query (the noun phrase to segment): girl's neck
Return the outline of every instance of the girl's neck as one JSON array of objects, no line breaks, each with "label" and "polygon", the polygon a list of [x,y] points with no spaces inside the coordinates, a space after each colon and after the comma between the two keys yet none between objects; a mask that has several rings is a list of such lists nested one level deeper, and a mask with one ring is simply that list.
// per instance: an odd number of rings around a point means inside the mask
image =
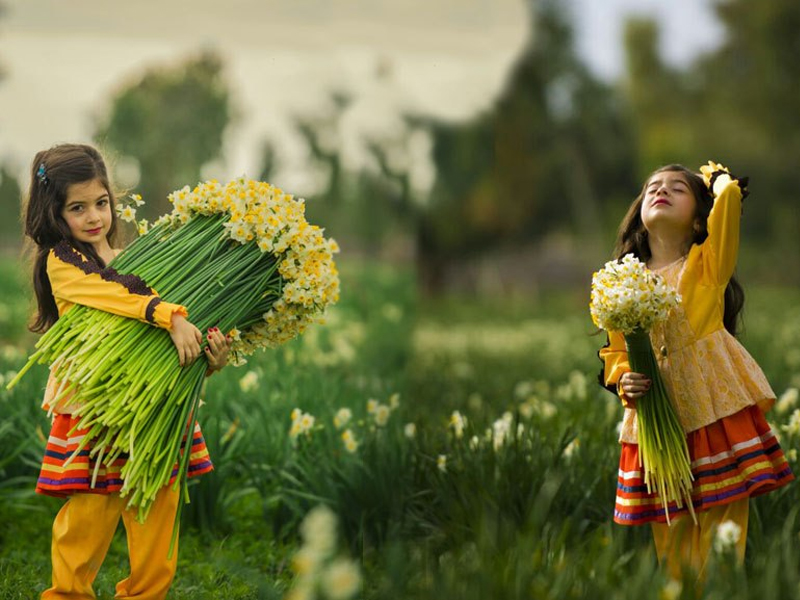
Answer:
[{"label": "girl's neck", "polygon": [[667,235],[650,232],[648,234],[648,240],[651,256],[648,262],[648,267],[652,269],[657,269],[671,264],[686,256],[691,246],[691,238],[684,238],[680,236],[672,235]]}]

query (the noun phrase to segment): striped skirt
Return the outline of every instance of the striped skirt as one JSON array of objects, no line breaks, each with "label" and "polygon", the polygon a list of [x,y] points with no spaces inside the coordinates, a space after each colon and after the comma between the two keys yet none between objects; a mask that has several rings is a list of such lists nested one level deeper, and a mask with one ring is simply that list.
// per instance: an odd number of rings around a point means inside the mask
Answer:
[{"label": "striped skirt", "polygon": [[[792,472],[775,435],[758,407],[751,406],[686,435],[691,462],[691,468],[694,479],[692,495],[694,510],[698,511],[776,490],[794,479]],[[665,512],[658,493],[648,493],[639,464],[638,444],[622,443],[614,518],[615,522],[625,525],[638,525],[654,521],[666,522]],[[669,503],[669,519],[688,512],[686,506],[680,509]]]},{"label": "striped skirt", "polygon": [[[120,491],[124,483],[121,477],[121,470],[127,459],[127,454],[122,454],[111,464],[101,463],[98,467],[94,458],[90,457],[91,443],[87,444],[69,464],[64,464],[74,453],[83,438],[85,430],[77,430],[70,436],[69,432],[79,420],[67,414],[59,414],[55,417],[48,440],[36,488],[37,493],[51,496],[64,497],[76,492],[84,492],[106,494]],[[195,423],[191,445],[191,454],[189,458],[188,477],[194,477],[211,471],[213,467],[199,424]],[[177,463],[173,470],[171,482],[176,478],[178,469]],[[94,487],[91,481],[97,470]],[[184,451],[186,439],[181,446]]]}]

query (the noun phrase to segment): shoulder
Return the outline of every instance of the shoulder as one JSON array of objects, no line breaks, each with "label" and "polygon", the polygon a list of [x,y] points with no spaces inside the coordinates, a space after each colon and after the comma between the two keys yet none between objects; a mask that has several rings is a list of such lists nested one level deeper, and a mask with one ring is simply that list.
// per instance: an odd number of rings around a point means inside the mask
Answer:
[{"label": "shoulder", "polygon": [[63,240],[52,248],[48,256],[47,265],[48,272],[59,267],[66,267],[80,270],[85,274],[99,273],[101,270],[97,264],[90,260],[68,242]]}]

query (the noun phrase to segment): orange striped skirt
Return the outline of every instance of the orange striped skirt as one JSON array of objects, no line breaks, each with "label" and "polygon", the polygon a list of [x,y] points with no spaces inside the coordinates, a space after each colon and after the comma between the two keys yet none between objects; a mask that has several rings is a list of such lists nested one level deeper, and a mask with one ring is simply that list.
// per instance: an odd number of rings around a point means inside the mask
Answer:
[{"label": "orange striped skirt", "polygon": [[[775,435],[758,407],[751,406],[686,435],[694,480],[692,496],[695,512],[772,491],[795,479]],[[648,493],[639,464],[638,444],[622,443],[614,517],[614,522],[625,525],[637,525],[655,521],[666,522],[665,511],[658,493]],[[669,518],[688,512],[686,506],[680,509],[673,503],[669,503]]]},{"label": "orange striped skirt", "polygon": [[[51,496],[64,497],[76,492],[84,492],[106,494],[120,491],[124,482],[121,476],[121,470],[127,460],[127,454],[122,454],[111,464],[100,463],[98,467],[94,458],[90,457],[91,443],[87,444],[69,464],[64,464],[74,453],[84,436],[86,430],[77,430],[70,435],[70,431],[79,420],[67,414],[59,414],[55,416],[47,443],[36,488],[37,493]],[[214,469],[199,424],[195,422],[191,445],[188,470],[188,477],[198,476]],[[178,464],[173,469],[171,483],[177,475]],[[94,487],[91,482],[96,470],[97,474]],[[181,445],[181,451],[185,450],[186,438]]]}]

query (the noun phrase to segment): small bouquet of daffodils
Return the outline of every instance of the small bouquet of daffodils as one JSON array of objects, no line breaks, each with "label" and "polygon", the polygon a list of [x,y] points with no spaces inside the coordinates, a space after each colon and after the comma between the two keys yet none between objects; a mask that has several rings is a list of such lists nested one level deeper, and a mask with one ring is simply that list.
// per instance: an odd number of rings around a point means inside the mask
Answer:
[{"label": "small bouquet of daffodils", "polygon": [[[240,364],[256,349],[276,346],[302,333],[310,324],[321,321],[327,306],[339,300],[339,276],[332,255],[339,251],[335,241],[324,237],[321,229],[306,222],[303,202],[264,182],[240,178],[223,185],[213,180],[169,194],[174,209],[153,224],[138,222],[140,236],[108,265],[119,273],[136,275],[159,293],[164,300],[188,307],[190,319],[202,332],[215,325],[232,336],[231,362]],[[138,518],[143,521],[157,492],[170,481],[178,464],[176,483],[185,489],[190,450],[180,450],[187,433],[191,436],[207,364],[205,356],[182,368],[167,331],[134,320],[76,304],[38,341],[37,349],[11,386],[36,362],[48,362],[59,387],[51,407],[71,393],[70,403],[79,406],[72,414],[81,417],[77,427],[88,430],[74,456],[91,441],[91,453],[96,465],[110,464],[124,452],[128,457],[121,473],[124,483],[120,495],[130,497],[128,506],[139,507]],[[135,220],[135,208],[127,207],[120,213],[123,220]]]},{"label": "small bouquet of daffodils", "polygon": [[590,308],[593,323],[604,330],[621,332],[625,337],[630,366],[633,371],[647,375],[652,381],[652,386],[637,403],[637,420],[640,464],[649,493],[658,492],[669,524],[669,503],[673,501],[679,509],[685,504],[695,519],[691,496],[693,478],[686,438],[661,377],[648,332],[653,326],[666,320],[671,310],[681,302],[680,295],[632,254],[627,254],[619,261],[611,261],[593,275]]}]

